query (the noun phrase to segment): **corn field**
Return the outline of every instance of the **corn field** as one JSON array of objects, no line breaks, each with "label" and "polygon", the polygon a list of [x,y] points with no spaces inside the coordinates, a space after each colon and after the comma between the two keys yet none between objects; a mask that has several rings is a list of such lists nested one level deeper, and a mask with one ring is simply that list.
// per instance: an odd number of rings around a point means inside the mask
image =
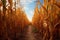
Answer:
[{"label": "corn field", "polygon": [[[20,0],[0,0],[0,40],[60,40],[60,0],[44,0],[44,2],[45,3],[41,4],[40,0],[38,0],[36,1],[36,5],[34,10],[34,14],[32,20],[32,22],[29,21],[27,17],[26,13],[23,8],[22,6],[18,6],[20,7],[16,6],[20,3]],[[29,35],[30,37],[30,38],[25,36]],[[40,6],[40,8],[37,7]],[[26,38],[26,39],[23,38],[27,37]]]}]

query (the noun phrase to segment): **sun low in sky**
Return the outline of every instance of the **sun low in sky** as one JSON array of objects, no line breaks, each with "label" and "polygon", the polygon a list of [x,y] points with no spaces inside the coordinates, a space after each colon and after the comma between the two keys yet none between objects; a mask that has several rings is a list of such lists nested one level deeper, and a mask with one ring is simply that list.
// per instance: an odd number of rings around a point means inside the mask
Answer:
[{"label": "sun low in sky", "polygon": [[[28,18],[30,22],[31,20],[32,22],[32,18],[34,14],[34,9],[36,5],[36,3],[34,3],[38,0],[20,0],[20,2],[22,5]],[[41,2],[43,1],[41,0],[40,0]]]}]

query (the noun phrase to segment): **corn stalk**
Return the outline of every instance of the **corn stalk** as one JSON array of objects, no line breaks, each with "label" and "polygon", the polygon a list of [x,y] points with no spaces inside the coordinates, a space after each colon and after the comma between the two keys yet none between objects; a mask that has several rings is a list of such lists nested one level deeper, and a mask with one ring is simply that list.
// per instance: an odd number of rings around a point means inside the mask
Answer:
[{"label": "corn stalk", "polygon": [[1,0],[3,5],[3,18],[2,16],[3,27],[2,25],[4,33],[3,31],[4,34],[2,34],[5,39],[8,39],[8,36],[6,24],[6,0]]},{"label": "corn stalk", "polygon": [[12,15],[12,12],[13,0],[8,0],[8,1],[10,5],[10,12]]},{"label": "corn stalk", "polygon": [[6,0],[1,0],[3,5],[3,20],[5,20],[6,8]]}]

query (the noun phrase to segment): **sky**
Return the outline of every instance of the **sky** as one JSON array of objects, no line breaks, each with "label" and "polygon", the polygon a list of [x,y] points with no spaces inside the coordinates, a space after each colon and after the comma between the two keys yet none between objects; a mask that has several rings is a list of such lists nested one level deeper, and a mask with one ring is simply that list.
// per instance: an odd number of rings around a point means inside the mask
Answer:
[{"label": "sky", "polygon": [[[20,2],[24,9],[28,19],[30,20],[28,21],[32,21],[32,18],[34,14],[34,9],[36,5],[36,1],[38,0],[20,0]],[[41,3],[43,3],[43,0],[40,0]]]}]

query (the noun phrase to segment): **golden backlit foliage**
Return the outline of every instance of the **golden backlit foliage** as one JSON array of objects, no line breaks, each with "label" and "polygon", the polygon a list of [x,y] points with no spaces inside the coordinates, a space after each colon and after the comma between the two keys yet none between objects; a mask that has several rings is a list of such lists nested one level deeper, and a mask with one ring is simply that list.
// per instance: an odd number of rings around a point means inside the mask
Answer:
[{"label": "golden backlit foliage", "polygon": [[[59,37],[60,39],[60,34],[59,35],[60,32],[60,3],[59,5],[60,1],[60,0],[44,0],[44,4],[42,5],[40,2],[39,5],[35,5],[38,6],[40,5],[41,6],[40,9],[37,7],[35,8],[34,15],[32,21],[32,25],[33,23],[34,27],[36,27],[39,32],[39,33],[43,33],[40,35],[44,36],[40,39],[45,40],[60,40]],[[55,33],[58,31],[59,33]],[[55,38],[54,36],[55,34]],[[38,3],[38,2],[37,1],[37,3]],[[58,29],[58,27],[59,27],[59,28]],[[57,36],[57,34],[58,34],[58,35]],[[58,37],[58,38],[57,39],[57,37]]]},{"label": "golden backlit foliage", "polygon": [[[21,7],[16,7],[17,4],[16,1],[18,2],[20,0],[15,0],[15,2],[13,2],[13,0],[4,0],[0,0],[0,40],[16,40],[20,38],[20,36],[24,31],[24,30],[29,24],[33,26],[31,27],[35,27],[40,35],[41,39],[42,40],[60,40],[60,0],[56,1],[58,0],[44,0],[44,4],[42,4],[38,1],[40,0],[37,1],[36,8],[34,10],[34,15],[32,21],[32,25],[27,18],[27,17],[24,10],[23,11],[23,7],[19,6]],[[40,5],[40,8],[37,7]],[[8,1],[8,5],[7,2],[7,1]]]},{"label": "golden backlit foliage", "polygon": [[[22,9],[24,8],[21,7],[17,8],[16,5],[18,4],[12,5],[14,4],[13,1],[14,0],[0,0],[0,40],[11,40],[8,38],[13,38],[13,35],[15,37],[17,35],[21,35],[19,34],[22,33],[25,27],[28,27],[26,26],[30,23],[29,22],[25,13]],[[8,1],[8,5],[7,6],[7,1]],[[14,7],[13,8],[13,6],[14,6]],[[19,36],[17,36],[17,37],[18,37]]]}]

